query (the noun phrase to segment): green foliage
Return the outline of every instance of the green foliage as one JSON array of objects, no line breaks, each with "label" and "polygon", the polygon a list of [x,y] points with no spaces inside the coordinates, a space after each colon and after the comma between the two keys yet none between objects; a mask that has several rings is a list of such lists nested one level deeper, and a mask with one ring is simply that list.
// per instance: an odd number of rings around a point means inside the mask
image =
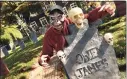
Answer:
[{"label": "green foliage", "polygon": [[12,39],[9,33],[5,32],[5,28],[1,27],[0,32],[0,38],[1,36],[0,40],[0,44],[5,45],[10,43],[11,40],[12,42]]},{"label": "green foliage", "polygon": [[109,32],[112,33],[114,38],[113,37],[115,52],[116,50],[116,54],[119,54],[120,52],[125,53],[125,44],[126,46],[125,37],[126,33],[125,28],[126,24],[125,20],[126,22],[126,17],[125,16],[119,17],[111,20],[105,23],[104,23],[98,27],[102,30],[99,30],[102,35],[104,35],[104,34]]},{"label": "green foliage", "polygon": [[5,45],[9,44],[12,39],[11,38],[9,34],[7,33],[3,34],[5,35],[1,35],[0,43],[1,45]]},{"label": "green foliage", "polygon": [[[29,71],[29,70],[33,64],[34,62],[35,64],[36,59],[40,53],[40,52],[42,49],[42,41],[43,37],[42,35],[37,39],[39,40],[36,45],[31,42],[30,40],[25,43],[26,47],[24,50],[20,50],[20,49],[18,46],[15,51],[10,51],[11,54],[7,57],[4,57],[4,60],[8,67],[10,71],[10,74],[7,76],[5,77],[8,79],[8,78],[11,79],[21,79],[22,77],[26,77],[24,78],[28,79]],[[27,71],[22,71],[23,68],[27,69],[25,70]]]},{"label": "green foliage", "polygon": [[126,72],[120,72],[120,73],[121,78],[119,79],[126,79]]},{"label": "green foliage", "polygon": [[23,37],[21,33],[16,27],[17,26],[13,26],[9,27],[1,27],[0,32],[1,32],[0,35],[1,36],[0,43],[3,45],[9,44],[12,40],[13,42],[13,39],[11,35],[10,36],[10,32],[15,38],[16,39],[22,39]]},{"label": "green foliage", "polygon": [[18,39],[22,39],[23,37],[20,31],[16,28],[14,28],[14,25],[13,27],[9,27],[4,30],[10,34],[11,32],[17,40],[18,37]]},{"label": "green foliage", "polygon": [[2,3],[2,7],[1,14],[5,15],[11,12],[17,7],[15,3],[14,2],[10,2],[6,1],[4,2],[0,2]]},{"label": "green foliage", "polygon": [[41,8],[41,3],[37,2],[31,2],[31,5],[29,5],[29,9],[31,13],[36,13],[36,11],[39,15],[39,13],[43,13],[42,6]]},{"label": "green foliage", "polygon": [[117,58],[118,65],[124,65],[126,63],[126,59],[121,58]]},{"label": "green foliage", "polygon": [[104,23],[103,24],[99,26],[99,29],[100,33],[104,35],[105,33],[109,32],[113,34],[113,39],[114,45],[113,46],[115,50],[117,59],[117,62],[119,67],[121,79],[125,79],[125,76],[126,72],[125,74],[126,66],[126,29],[125,31],[126,23],[126,16],[121,16],[123,17],[114,18],[116,19],[112,18],[108,19],[107,18],[103,20]]},{"label": "green foliage", "polygon": [[4,18],[1,18],[7,23],[5,24],[11,25],[9,24],[13,24],[17,22],[16,16],[11,14],[6,15]]}]

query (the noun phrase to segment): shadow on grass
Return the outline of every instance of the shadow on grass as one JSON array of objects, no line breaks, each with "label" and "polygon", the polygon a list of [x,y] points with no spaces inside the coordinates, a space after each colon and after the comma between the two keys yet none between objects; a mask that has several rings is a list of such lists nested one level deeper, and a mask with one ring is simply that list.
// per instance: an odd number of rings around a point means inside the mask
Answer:
[{"label": "shadow on grass", "polygon": [[19,73],[22,73],[27,72],[32,70],[33,69],[29,66],[24,67],[20,68]]},{"label": "shadow on grass", "polygon": [[105,21],[102,25],[101,25],[97,28],[100,30],[102,30],[106,28],[108,29],[110,26],[113,26],[119,23],[120,21],[120,19],[117,19],[115,22],[111,20],[108,20],[107,24]]},{"label": "shadow on grass", "polygon": [[[120,23],[126,22],[125,19],[125,17],[117,17],[119,18],[110,19],[106,18],[109,19],[107,21],[103,20],[103,25],[102,23],[99,27],[98,25],[98,29],[99,31],[103,31],[108,32],[106,31],[110,32],[114,32],[118,30],[119,28],[119,30],[123,28],[121,27],[125,27],[125,25],[122,25]],[[111,27],[116,27],[112,29],[108,29]],[[118,25],[116,24],[120,24],[121,25]],[[117,27],[118,27],[118,28],[117,29]]]},{"label": "shadow on grass", "polygon": [[126,57],[126,41],[122,39],[123,40],[118,40],[118,42],[117,42],[115,47],[114,47],[116,51],[116,56],[117,58],[121,58]]},{"label": "shadow on grass", "polygon": [[24,76],[22,76],[18,79],[28,79]]},{"label": "shadow on grass", "polygon": [[124,38],[122,39],[126,38],[126,34],[121,34],[117,37],[120,38]]},{"label": "shadow on grass", "polygon": [[[40,39],[36,44],[32,44],[31,42],[24,43],[26,44],[26,48],[25,46],[24,50],[19,50],[19,48],[17,49],[12,53],[10,53],[12,54],[6,57],[4,57],[4,60],[11,72],[10,75],[13,74],[15,75],[21,73],[25,71],[25,72],[30,70],[29,64],[30,65],[29,63],[32,59],[37,57],[40,52],[42,48],[42,39]],[[23,79],[25,78],[20,78]],[[22,66],[19,66],[20,65]]]},{"label": "shadow on grass", "polygon": [[119,65],[119,70],[122,71],[126,71],[126,64],[122,64],[124,65]]},{"label": "shadow on grass", "polygon": [[15,69],[15,71],[11,71],[10,75],[17,75],[18,74],[20,69],[21,69],[21,66],[16,66]]},{"label": "shadow on grass", "polygon": [[116,57],[118,58],[122,58],[126,56],[126,53],[116,53]]},{"label": "shadow on grass", "polygon": [[[113,32],[111,33],[118,31],[122,29],[123,28],[116,27],[111,29],[110,29],[106,32]],[[122,25],[121,27],[123,27]]]}]

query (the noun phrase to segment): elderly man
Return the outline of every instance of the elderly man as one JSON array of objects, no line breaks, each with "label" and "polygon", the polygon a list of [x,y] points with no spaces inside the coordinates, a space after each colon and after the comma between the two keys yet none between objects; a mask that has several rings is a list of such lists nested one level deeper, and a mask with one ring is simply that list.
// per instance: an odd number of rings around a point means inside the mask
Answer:
[{"label": "elderly man", "polygon": [[[39,64],[43,66],[48,66],[48,62],[49,62],[51,57],[52,57],[54,53],[53,51],[55,50],[55,52],[58,52],[59,50],[63,50],[65,46],[66,48],[67,44],[67,43],[65,39],[65,36],[69,34],[68,25],[72,22],[66,18],[64,16],[63,10],[61,6],[55,5],[56,6],[52,6],[49,11],[49,15],[51,22],[50,28],[49,28],[45,34],[43,41],[43,48],[41,54],[39,58]],[[104,5],[104,6],[97,8],[93,10],[87,14],[81,14],[82,17],[83,15],[83,17],[88,19],[88,22],[93,22],[109,13],[112,14],[114,13],[114,9],[109,5]],[[78,16],[74,17],[77,18],[77,17]]]}]

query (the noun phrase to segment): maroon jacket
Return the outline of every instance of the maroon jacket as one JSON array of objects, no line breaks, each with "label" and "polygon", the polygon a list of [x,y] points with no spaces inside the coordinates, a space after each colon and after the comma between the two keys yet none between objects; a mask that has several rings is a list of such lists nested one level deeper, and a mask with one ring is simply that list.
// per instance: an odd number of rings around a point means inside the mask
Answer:
[{"label": "maroon jacket", "polygon": [[4,76],[8,74],[9,74],[9,70],[7,66],[3,61],[1,57],[0,60],[0,76]]},{"label": "maroon jacket", "polygon": [[56,52],[63,49],[65,46],[66,42],[64,36],[68,34],[68,31],[67,26],[69,23],[67,19],[65,20],[64,21],[64,26],[62,30],[63,31],[59,31],[55,29],[51,26],[50,27],[45,34],[44,38],[43,39],[43,47],[42,51],[43,53],[41,54],[45,55],[49,55],[51,57],[53,54],[53,50],[57,51]]},{"label": "maroon jacket", "polygon": [[[71,22],[67,19],[65,19],[64,22],[64,27],[62,31],[61,32],[57,30],[56,30],[52,27],[49,28],[46,33],[43,39],[43,47],[40,57],[43,55],[48,55],[49,57],[53,56],[53,51],[55,50],[57,53],[60,49],[61,51],[65,46],[66,42],[64,36],[64,35],[68,34],[68,28],[67,27],[70,23]],[[91,11],[87,14],[83,14],[85,15],[85,18],[87,18],[89,22],[93,22],[107,14],[108,13],[104,11],[98,12],[100,9],[101,8],[96,8],[98,9],[95,9]],[[40,62],[40,59],[39,60]]]}]

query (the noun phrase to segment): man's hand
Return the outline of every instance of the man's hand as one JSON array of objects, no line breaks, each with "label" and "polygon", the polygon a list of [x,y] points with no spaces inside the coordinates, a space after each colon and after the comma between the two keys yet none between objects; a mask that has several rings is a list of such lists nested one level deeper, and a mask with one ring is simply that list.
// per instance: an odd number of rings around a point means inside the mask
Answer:
[{"label": "man's hand", "polygon": [[48,60],[49,62],[49,58],[48,55],[42,55],[40,59],[40,64],[44,67],[49,67]]},{"label": "man's hand", "polygon": [[116,10],[115,5],[116,4],[112,5],[110,3],[106,3],[100,8],[99,13],[101,11],[105,11],[109,13],[111,16],[111,17],[115,15],[115,8]]}]

